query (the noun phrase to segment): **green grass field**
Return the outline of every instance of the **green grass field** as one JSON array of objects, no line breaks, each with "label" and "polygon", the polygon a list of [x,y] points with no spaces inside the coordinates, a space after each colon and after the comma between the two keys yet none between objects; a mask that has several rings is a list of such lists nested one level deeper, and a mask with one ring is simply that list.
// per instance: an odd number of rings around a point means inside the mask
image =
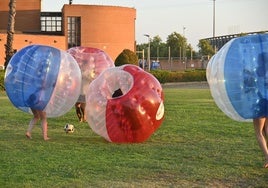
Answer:
[{"label": "green grass field", "polygon": [[[31,116],[18,110],[13,107],[4,93],[0,93],[0,187],[121,187],[233,187],[267,187],[268,177],[268,170],[263,168],[263,156],[257,144],[251,123],[236,122],[225,116],[216,106],[208,89],[165,88],[165,120],[161,126],[146,142],[138,144],[119,144],[109,143],[99,136],[92,132],[87,123],[79,123],[74,110],[59,118],[49,119],[49,135],[52,139],[47,142],[43,141],[39,125],[34,128],[32,140],[27,140],[24,134]],[[76,127],[74,134],[65,134],[63,128],[66,123],[72,123]]]}]

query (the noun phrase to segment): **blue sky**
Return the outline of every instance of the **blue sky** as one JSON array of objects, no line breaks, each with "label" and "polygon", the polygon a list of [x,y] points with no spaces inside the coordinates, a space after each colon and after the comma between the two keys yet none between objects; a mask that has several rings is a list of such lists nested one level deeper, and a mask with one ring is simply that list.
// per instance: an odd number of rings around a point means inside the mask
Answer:
[{"label": "blue sky", "polygon": [[[135,7],[137,16],[136,19],[136,39],[138,44],[147,42],[149,40],[143,34],[148,34],[152,37],[159,35],[164,43],[166,40],[168,35],[175,31],[183,35],[183,27],[185,27],[184,33],[188,43],[192,45],[194,49],[197,49],[198,40],[204,38],[213,37],[213,0],[73,0],[73,4],[113,5],[116,6]],[[215,32],[216,36],[245,32],[268,30],[268,0],[215,0],[215,19],[216,17]],[[42,0],[42,11],[61,11],[62,6],[69,3],[69,0]]]}]

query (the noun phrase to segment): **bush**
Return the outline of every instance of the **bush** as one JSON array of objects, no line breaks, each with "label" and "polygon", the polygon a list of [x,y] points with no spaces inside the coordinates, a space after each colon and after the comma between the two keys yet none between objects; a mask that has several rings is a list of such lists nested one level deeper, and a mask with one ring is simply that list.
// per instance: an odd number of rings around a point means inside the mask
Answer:
[{"label": "bush", "polygon": [[160,70],[156,70],[149,72],[152,74],[157,78],[160,83],[173,82],[184,82],[201,81],[206,81],[206,71],[204,70],[195,70],[183,72],[175,72]]},{"label": "bush", "polygon": [[120,66],[125,64],[129,64],[138,65],[138,58],[136,54],[132,51],[128,49],[124,49],[119,55],[116,59],[115,62],[115,66]]},{"label": "bush", "polygon": [[156,77],[160,83],[164,83],[169,82],[170,78],[171,80],[171,76],[170,72],[171,73],[170,71],[160,70],[154,70],[149,72]]},{"label": "bush", "polygon": [[0,70],[0,91],[6,90],[4,88],[4,77],[5,71],[4,70]]}]

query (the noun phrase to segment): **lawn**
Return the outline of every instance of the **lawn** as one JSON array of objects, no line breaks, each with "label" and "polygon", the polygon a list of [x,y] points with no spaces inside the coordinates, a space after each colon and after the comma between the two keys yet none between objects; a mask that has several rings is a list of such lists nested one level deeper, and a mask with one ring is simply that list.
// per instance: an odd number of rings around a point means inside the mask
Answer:
[{"label": "lawn", "polygon": [[[121,187],[227,187],[267,187],[268,170],[263,168],[263,157],[255,138],[252,123],[245,123],[233,121],[222,113],[215,104],[208,89],[178,88],[165,88],[165,120],[161,126],[146,142],[138,144],[119,144],[109,143],[99,136],[92,132],[87,123],[79,123],[75,113],[74,108],[63,117],[49,119],[49,135],[52,139],[47,142],[43,141],[39,125],[34,128],[32,140],[27,140],[24,134],[31,116],[18,110],[13,107],[4,93],[0,93],[0,148],[1,152],[0,175],[0,187]],[[63,128],[66,123],[74,124],[76,131],[72,134],[65,134]]]}]

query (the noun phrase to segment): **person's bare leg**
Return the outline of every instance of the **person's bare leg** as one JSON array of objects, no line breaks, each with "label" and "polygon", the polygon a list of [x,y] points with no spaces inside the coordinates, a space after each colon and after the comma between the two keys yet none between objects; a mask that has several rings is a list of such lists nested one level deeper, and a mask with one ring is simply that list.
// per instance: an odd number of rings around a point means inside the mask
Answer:
[{"label": "person's bare leg", "polygon": [[[265,137],[267,149],[268,149],[268,120],[266,120],[265,123],[263,133],[264,137]],[[264,166],[266,168],[268,168],[268,161],[266,158],[266,162]]]},{"label": "person's bare leg", "polygon": [[83,120],[83,116],[81,107],[81,103],[77,102],[75,105],[76,111],[77,116],[80,122],[84,121]]},{"label": "person's bare leg", "polygon": [[81,103],[81,107],[82,115],[83,119],[82,117],[84,123],[85,121],[86,123],[86,114],[85,109],[86,107],[86,103]]},{"label": "person's bare leg", "polygon": [[38,112],[34,110],[32,110],[33,114],[34,117],[32,119],[29,124],[28,128],[26,132],[26,137],[30,139],[32,139],[31,135],[32,131],[32,130],[34,127],[34,126],[38,121],[40,117],[39,116]]},{"label": "person's bare leg", "polygon": [[264,136],[265,136],[267,143],[268,141],[268,120],[266,120],[265,123],[263,133],[264,131]]},{"label": "person's bare leg", "polygon": [[266,168],[268,168],[268,153],[267,144],[264,134],[264,129],[266,122],[266,118],[258,118],[253,120],[254,128],[257,140],[260,147],[265,157],[265,161],[266,159],[264,166]]},{"label": "person's bare leg", "polygon": [[41,119],[41,123],[43,135],[43,139],[45,140],[49,140],[48,133],[47,134],[48,130],[48,125],[46,116],[46,112],[39,112],[40,114]]}]

